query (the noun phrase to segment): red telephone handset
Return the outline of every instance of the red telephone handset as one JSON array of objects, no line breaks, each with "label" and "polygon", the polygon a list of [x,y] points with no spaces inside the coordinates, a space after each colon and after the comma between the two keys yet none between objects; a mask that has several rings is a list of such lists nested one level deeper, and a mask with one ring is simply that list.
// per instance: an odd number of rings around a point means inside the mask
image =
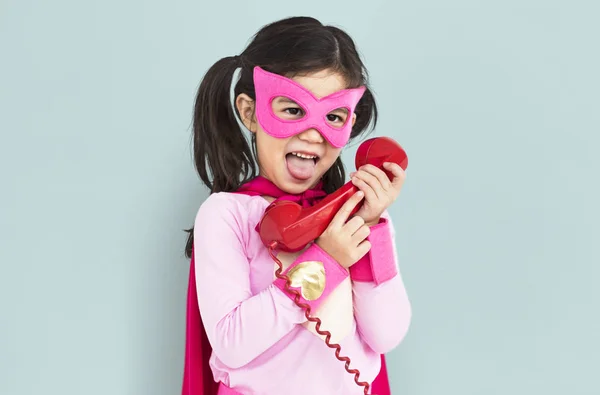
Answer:
[{"label": "red telephone handset", "polygon": [[[350,368],[350,358],[340,355],[341,346],[330,342],[331,332],[321,329],[321,319],[311,316],[311,309],[309,305],[302,303],[300,293],[296,290],[291,288],[291,281],[287,276],[282,274],[282,264],[275,254],[276,249],[288,252],[294,252],[302,250],[306,245],[319,237],[328,226],[340,208],[358,189],[349,181],[339,189],[326,197],[320,203],[308,208],[304,208],[294,202],[282,200],[271,203],[267,208],[259,224],[259,232],[262,242],[268,247],[270,255],[278,266],[276,277],[285,281],[285,290],[294,296],[294,302],[305,311],[305,316],[308,321],[315,323],[315,331],[325,338],[325,342],[328,347],[336,350],[335,355],[337,359],[345,363],[345,368],[348,373],[353,374],[356,384],[363,387],[365,395],[369,393],[370,387],[369,383],[360,381],[358,370]],[[400,145],[390,138],[378,137],[364,141],[358,148],[355,160],[356,169],[366,164],[371,164],[384,170],[390,179],[394,177],[382,167],[384,162],[394,162],[406,170],[408,163],[407,155]],[[350,215],[356,213],[362,204],[358,204]]]},{"label": "red telephone handset", "polygon": [[[276,243],[279,250],[290,252],[300,251],[309,243],[318,238],[325,230],[343,204],[359,189],[349,181],[339,189],[326,197],[319,203],[307,209],[294,202],[282,200],[275,201],[268,206],[259,224],[259,233],[262,241],[266,247]],[[382,168],[391,180],[393,175],[382,167],[384,162],[394,162],[406,170],[408,163],[408,158],[402,147],[392,139],[384,137],[377,137],[365,141],[358,148],[355,159],[356,169],[366,164],[370,164]],[[352,215],[360,208],[361,203],[354,208]]]}]

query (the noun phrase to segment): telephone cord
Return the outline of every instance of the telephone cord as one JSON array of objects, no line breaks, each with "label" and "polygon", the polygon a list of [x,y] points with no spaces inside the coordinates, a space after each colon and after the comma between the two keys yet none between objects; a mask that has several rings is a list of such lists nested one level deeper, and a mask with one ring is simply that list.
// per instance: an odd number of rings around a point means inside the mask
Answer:
[{"label": "telephone cord", "polygon": [[277,243],[275,242],[269,246],[269,254],[276,263],[278,267],[275,273],[276,277],[285,281],[285,290],[294,296],[294,300],[295,304],[304,310],[306,319],[310,322],[315,323],[316,332],[322,336],[325,336],[325,342],[328,347],[336,350],[335,355],[337,359],[345,363],[345,370],[349,373],[354,375],[354,380],[358,386],[364,387],[364,395],[369,395],[370,386],[369,383],[359,381],[360,377],[360,372],[356,369],[350,369],[350,365],[351,361],[349,357],[339,355],[341,351],[341,346],[338,344],[330,342],[331,334],[328,330],[321,330],[321,320],[317,317],[311,316],[311,310],[310,306],[300,301],[301,296],[299,292],[291,288],[291,280],[286,275],[282,274],[283,266],[280,260],[276,256],[274,251],[277,247]]}]

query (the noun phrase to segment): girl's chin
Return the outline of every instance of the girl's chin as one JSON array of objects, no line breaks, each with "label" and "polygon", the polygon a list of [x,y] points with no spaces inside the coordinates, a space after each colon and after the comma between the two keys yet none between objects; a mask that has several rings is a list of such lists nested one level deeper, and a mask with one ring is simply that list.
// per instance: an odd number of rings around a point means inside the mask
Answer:
[{"label": "girl's chin", "polygon": [[290,175],[291,174],[287,174],[282,180],[281,185],[278,185],[282,190],[288,193],[293,194],[298,194],[303,192],[307,190],[316,185],[317,181],[312,177],[308,179],[299,179]]}]

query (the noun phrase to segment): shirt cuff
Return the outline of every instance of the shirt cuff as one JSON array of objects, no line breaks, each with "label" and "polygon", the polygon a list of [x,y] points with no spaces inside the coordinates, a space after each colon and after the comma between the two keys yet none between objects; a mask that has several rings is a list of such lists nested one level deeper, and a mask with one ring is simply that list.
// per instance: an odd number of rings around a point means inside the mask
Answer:
[{"label": "shirt cuff", "polygon": [[[348,271],[317,245],[314,242],[307,250],[300,254],[291,266],[282,273],[291,279],[290,288],[299,292],[300,296],[299,300],[301,303],[309,305],[312,311],[318,308],[327,298],[335,288],[349,276]],[[274,283],[276,287],[280,288],[290,299],[294,300],[295,295],[285,290],[285,280],[277,278]]]},{"label": "shirt cuff", "polygon": [[381,218],[378,224],[371,227],[369,236],[367,238],[371,244],[371,250],[356,263],[349,268],[350,276],[353,281],[362,282],[373,282],[378,285],[391,279],[397,275],[399,271],[396,262],[394,243],[390,229],[389,221],[385,218]]}]

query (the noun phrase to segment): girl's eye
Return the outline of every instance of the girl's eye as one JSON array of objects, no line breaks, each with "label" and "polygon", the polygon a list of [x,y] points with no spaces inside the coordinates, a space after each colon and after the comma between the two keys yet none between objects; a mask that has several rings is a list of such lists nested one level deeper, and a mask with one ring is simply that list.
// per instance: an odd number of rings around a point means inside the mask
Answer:
[{"label": "girl's eye", "polygon": [[328,121],[334,123],[339,122],[343,122],[343,120],[340,116],[333,114],[328,114],[327,117]]},{"label": "girl's eye", "polygon": [[296,115],[300,115],[303,113],[302,109],[298,108],[288,108],[284,110],[284,111],[291,115],[298,116]]}]

